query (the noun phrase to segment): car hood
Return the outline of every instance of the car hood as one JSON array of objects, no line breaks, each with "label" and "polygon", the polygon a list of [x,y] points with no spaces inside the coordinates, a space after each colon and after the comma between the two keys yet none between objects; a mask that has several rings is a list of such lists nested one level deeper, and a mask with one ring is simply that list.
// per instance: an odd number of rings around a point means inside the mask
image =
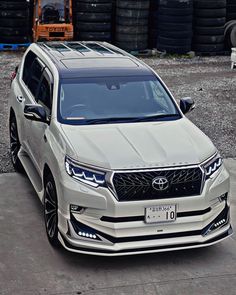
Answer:
[{"label": "car hood", "polygon": [[208,137],[186,118],[179,119],[181,120],[158,122],[131,123],[100,125],[79,126],[61,125],[65,137],[68,144],[67,154],[79,162],[109,169],[133,169],[187,165],[196,164],[200,163],[216,152],[216,149]]}]

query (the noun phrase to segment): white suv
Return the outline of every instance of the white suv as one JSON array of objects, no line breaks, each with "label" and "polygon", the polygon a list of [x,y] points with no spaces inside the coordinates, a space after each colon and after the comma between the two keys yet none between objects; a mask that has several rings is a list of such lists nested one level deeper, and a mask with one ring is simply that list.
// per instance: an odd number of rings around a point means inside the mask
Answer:
[{"label": "white suv", "polygon": [[179,107],[170,92],[156,73],[141,61],[116,47],[106,43],[94,42],[75,42],[32,44],[27,50],[12,82],[9,104],[10,108],[9,119],[12,162],[17,171],[25,170],[43,204],[47,236],[52,245],[57,246],[61,244],[69,251],[110,256],[156,252],[208,246],[221,241],[232,234],[229,213],[229,176],[216,149],[208,137],[207,137],[183,115],[194,108],[194,102],[189,98],[182,99]]}]

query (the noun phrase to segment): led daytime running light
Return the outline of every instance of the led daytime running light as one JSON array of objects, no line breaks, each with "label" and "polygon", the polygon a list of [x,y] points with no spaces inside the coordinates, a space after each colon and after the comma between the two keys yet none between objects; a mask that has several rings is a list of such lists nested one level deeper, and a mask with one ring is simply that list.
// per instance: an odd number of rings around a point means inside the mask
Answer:
[{"label": "led daytime running light", "polygon": [[91,170],[78,165],[78,164],[75,163],[67,157],[65,159],[65,168],[67,173],[73,178],[84,183],[89,185],[93,187],[104,186],[106,185],[105,177],[105,173],[100,171],[94,171],[92,168]]},{"label": "led daytime running light", "polygon": [[206,179],[210,178],[212,174],[216,172],[221,166],[223,162],[221,157],[218,154],[214,159],[204,165],[205,175],[206,175]]},{"label": "led daytime running light", "polygon": [[74,175],[80,179],[81,178],[85,179],[85,180],[94,182],[98,184],[103,184],[105,183],[105,179],[103,180],[101,180],[97,179],[96,175],[94,173],[92,177],[90,177],[86,176],[86,173],[82,171],[82,173],[76,173],[72,167],[73,176]]}]

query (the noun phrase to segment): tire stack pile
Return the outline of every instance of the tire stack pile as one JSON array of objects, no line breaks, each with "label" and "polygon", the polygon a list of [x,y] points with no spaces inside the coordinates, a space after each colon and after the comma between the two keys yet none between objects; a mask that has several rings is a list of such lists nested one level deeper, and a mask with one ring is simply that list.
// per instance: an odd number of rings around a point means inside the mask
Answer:
[{"label": "tire stack pile", "polygon": [[20,0],[16,1],[8,0],[4,1],[0,0],[0,44],[22,44],[27,43],[31,41],[32,31],[31,7],[30,1],[24,0]]},{"label": "tire stack pile", "polygon": [[134,51],[139,51],[144,50],[148,48],[148,30],[149,14],[149,10],[150,0],[139,0],[135,1],[131,0],[116,0],[116,27],[115,29],[116,33],[115,37],[117,46],[129,52]]},{"label": "tire stack pile", "polygon": [[75,36],[75,40],[82,40],[87,41],[91,40],[94,41],[104,41],[111,42],[112,38],[112,22],[113,4],[113,0],[74,0],[74,22]]},{"label": "tire stack pile", "polygon": [[169,53],[184,54],[191,51],[192,31],[193,9],[193,0],[159,0],[158,15],[158,29],[157,50]]},{"label": "tire stack pile", "polygon": [[226,5],[227,12],[226,17],[227,21],[234,20],[236,20],[236,0],[227,0],[227,7]]},{"label": "tire stack pile", "polygon": [[157,43],[158,29],[158,9],[159,5],[157,0],[150,0],[150,7],[149,24],[149,42],[148,44],[149,48],[156,48]]},{"label": "tire stack pile", "polygon": [[194,0],[194,30],[193,45],[193,49],[196,53],[205,54],[216,54],[221,52],[225,50],[224,41],[224,26],[226,22],[226,0]]}]

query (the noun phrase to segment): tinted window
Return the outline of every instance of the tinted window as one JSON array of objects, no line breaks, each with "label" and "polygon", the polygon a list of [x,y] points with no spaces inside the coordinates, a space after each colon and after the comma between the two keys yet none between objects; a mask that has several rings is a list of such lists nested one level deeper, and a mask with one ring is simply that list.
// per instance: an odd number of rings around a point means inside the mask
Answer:
[{"label": "tinted window", "polygon": [[30,77],[28,81],[28,87],[31,92],[32,93],[35,98],[36,96],[39,85],[40,80],[42,75],[43,68],[36,58],[33,63],[31,68]]},{"label": "tinted window", "polygon": [[28,83],[30,75],[31,68],[33,63],[36,58],[36,55],[31,51],[29,51],[25,58],[24,66],[23,71],[23,76],[22,78],[25,84],[28,86]]},{"label": "tinted window", "polygon": [[51,110],[51,90],[50,83],[45,75],[43,75],[41,82],[39,86],[39,89],[37,97],[37,102],[45,106],[50,110]]},{"label": "tinted window", "polygon": [[155,76],[146,76],[142,77],[113,77],[91,78],[69,79],[63,80],[60,86],[59,97],[59,120],[65,123],[72,124],[83,124],[99,122],[104,123],[116,120],[122,122],[132,122],[136,120],[150,120],[150,117],[169,118],[180,117],[179,112],[165,88]]}]

